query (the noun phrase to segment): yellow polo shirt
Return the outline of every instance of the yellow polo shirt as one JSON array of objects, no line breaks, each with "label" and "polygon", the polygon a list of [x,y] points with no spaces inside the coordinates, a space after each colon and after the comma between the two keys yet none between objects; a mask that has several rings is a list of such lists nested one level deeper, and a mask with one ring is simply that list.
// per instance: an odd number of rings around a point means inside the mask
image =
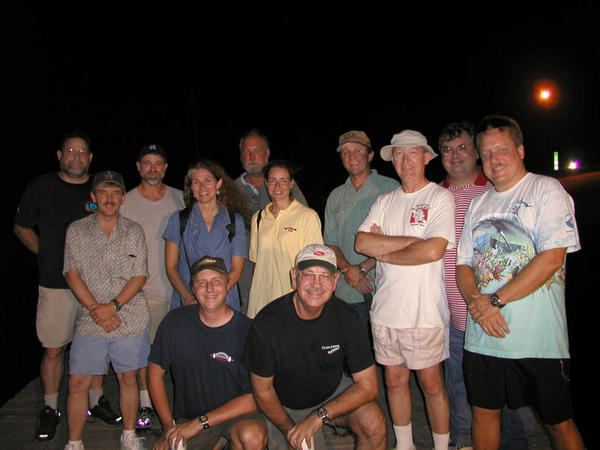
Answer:
[{"label": "yellow polo shirt", "polygon": [[249,296],[248,317],[253,318],[268,303],[292,291],[290,269],[294,266],[296,254],[308,244],[318,243],[323,244],[320,219],[316,211],[294,200],[288,208],[280,211],[275,219],[270,210],[271,202],[262,211],[262,216],[257,235],[257,217],[261,210],[253,215],[251,223],[251,231],[249,251],[249,259],[255,263],[254,272]]}]

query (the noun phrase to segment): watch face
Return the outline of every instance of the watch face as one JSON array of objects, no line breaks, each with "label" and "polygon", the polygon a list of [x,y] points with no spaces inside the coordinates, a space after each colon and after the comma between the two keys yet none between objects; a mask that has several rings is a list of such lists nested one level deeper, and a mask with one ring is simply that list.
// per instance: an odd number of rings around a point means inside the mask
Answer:
[{"label": "watch face", "polygon": [[320,407],[317,411],[318,416],[322,419],[327,416],[328,412],[324,407]]}]

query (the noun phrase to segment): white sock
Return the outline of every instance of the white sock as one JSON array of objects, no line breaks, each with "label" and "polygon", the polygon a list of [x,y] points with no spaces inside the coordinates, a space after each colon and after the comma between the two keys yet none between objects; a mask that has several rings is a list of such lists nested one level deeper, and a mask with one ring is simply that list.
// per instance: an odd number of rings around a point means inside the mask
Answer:
[{"label": "white sock", "polygon": [[53,393],[55,394],[44,394],[44,404],[56,410],[57,408],[57,401],[58,393]]},{"label": "white sock", "polygon": [[448,448],[450,438],[450,434],[449,433],[443,434],[438,434],[432,431],[432,435],[434,444],[434,450],[447,450]]},{"label": "white sock", "polygon": [[92,408],[98,404],[99,399],[103,394],[103,389],[101,388],[99,389],[89,389],[88,392],[89,407]]},{"label": "white sock", "polygon": [[396,450],[411,450],[415,448],[413,440],[412,427],[412,423],[405,426],[401,426],[393,425],[393,428],[396,439]]},{"label": "white sock", "polygon": [[139,391],[140,401],[140,408],[146,407],[151,409],[152,405],[148,390],[141,390]]},{"label": "white sock", "polygon": [[127,430],[123,429],[122,434],[122,436],[124,439],[131,435],[136,436],[135,433],[135,429],[131,430]]},{"label": "white sock", "polygon": [[69,440],[68,443],[73,446],[74,450],[84,450],[84,448],[82,440],[73,441]]}]

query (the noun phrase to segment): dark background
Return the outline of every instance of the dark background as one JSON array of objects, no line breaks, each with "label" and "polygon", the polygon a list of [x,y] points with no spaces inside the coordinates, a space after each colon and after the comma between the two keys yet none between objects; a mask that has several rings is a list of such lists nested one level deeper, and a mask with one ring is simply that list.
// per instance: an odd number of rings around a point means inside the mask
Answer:
[{"label": "dark background", "polygon": [[[598,12],[592,2],[569,2],[558,8],[542,3],[492,2],[407,5],[406,1],[393,8],[371,1],[355,6],[349,2],[297,2],[268,7],[261,4],[189,7],[152,1],[122,3],[117,7],[83,7],[5,8],[2,22],[3,54],[2,58],[5,160],[4,176],[0,177],[2,224],[6,238],[1,266],[5,296],[2,318],[2,340],[12,374],[0,401],[10,397],[38,373],[39,351],[34,330],[36,263],[11,233],[13,212],[26,184],[37,175],[57,169],[56,153],[62,135],[71,128],[84,128],[92,138],[92,172],[111,168],[124,174],[129,189],[138,183],[134,162],[142,144],[159,143],[166,149],[169,159],[166,183],[181,188],[186,166],[198,155],[218,160],[234,178],[241,172],[238,145],[240,135],[257,126],[271,138],[271,155],[297,161],[303,170],[297,178],[311,206],[322,214],[327,194],[347,177],[335,151],[338,135],[350,129],[366,130],[376,150],[389,142],[392,134],[407,128],[420,130],[437,149],[437,137],[445,123],[463,120],[477,121],[490,112],[511,115],[521,124],[525,136],[526,164],[531,171],[552,174],[552,151],[560,151],[561,167],[571,159],[581,160],[580,174],[597,171],[600,164],[595,142],[599,123],[600,38],[597,29]],[[588,277],[598,243],[592,232],[598,221],[597,183],[581,177],[570,191],[575,198],[583,250],[569,257],[568,297],[576,418],[585,430],[587,396],[593,385],[585,367],[593,350],[587,343],[590,305],[595,302]],[[552,79],[560,89],[560,101],[549,110],[534,102],[533,84],[541,78]],[[427,168],[431,180],[439,181],[444,174],[438,157]],[[393,177],[392,165],[382,162],[377,153],[373,167]]]}]

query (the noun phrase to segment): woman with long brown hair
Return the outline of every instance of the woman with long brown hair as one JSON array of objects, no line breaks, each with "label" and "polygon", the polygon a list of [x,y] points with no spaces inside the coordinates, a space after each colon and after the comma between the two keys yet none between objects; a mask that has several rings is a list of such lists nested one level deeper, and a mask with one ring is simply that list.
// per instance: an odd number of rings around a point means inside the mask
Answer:
[{"label": "woman with long brown hair", "polygon": [[202,158],[190,165],[184,181],[184,199],[186,206],[184,210],[174,213],[170,218],[163,237],[166,241],[165,257],[167,274],[174,288],[171,309],[195,302],[190,286],[190,267],[203,256],[221,257],[225,261],[229,276],[227,304],[235,310],[240,311],[240,303],[237,282],[241,276],[247,249],[247,241],[243,218],[247,211],[247,206],[244,200],[244,196],[219,164]]}]

